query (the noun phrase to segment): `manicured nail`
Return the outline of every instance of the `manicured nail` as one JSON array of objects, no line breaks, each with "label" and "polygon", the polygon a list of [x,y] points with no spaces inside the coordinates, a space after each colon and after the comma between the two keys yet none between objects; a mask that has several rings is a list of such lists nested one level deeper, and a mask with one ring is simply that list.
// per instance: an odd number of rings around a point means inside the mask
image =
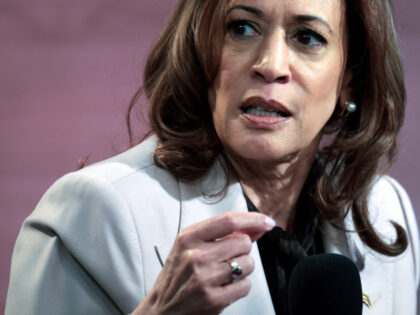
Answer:
[{"label": "manicured nail", "polygon": [[276,226],[276,224],[275,220],[274,220],[271,218],[266,216],[265,221],[265,222],[269,227],[274,228],[272,227]]}]

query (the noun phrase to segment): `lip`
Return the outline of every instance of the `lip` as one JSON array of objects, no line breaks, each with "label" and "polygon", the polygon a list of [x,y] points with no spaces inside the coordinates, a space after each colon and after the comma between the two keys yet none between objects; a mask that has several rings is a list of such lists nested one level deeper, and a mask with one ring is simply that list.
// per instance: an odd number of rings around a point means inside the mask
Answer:
[{"label": "lip", "polygon": [[[250,127],[258,129],[272,130],[278,128],[288,121],[292,118],[292,114],[289,109],[279,102],[275,100],[266,100],[265,98],[258,96],[254,96],[246,99],[241,106],[240,109],[242,112],[240,116],[243,118]],[[282,116],[276,117],[267,117],[259,116],[252,114],[246,113],[245,109],[253,106],[257,106],[268,110],[275,111],[282,113]]]},{"label": "lip", "polygon": [[242,110],[252,106],[258,106],[262,108],[270,110],[274,110],[282,113],[286,116],[292,116],[292,114],[288,108],[286,107],[281,103],[273,99],[267,100],[264,98],[260,96],[251,96],[253,97],[248,97],[243,103],[240,108]]}]

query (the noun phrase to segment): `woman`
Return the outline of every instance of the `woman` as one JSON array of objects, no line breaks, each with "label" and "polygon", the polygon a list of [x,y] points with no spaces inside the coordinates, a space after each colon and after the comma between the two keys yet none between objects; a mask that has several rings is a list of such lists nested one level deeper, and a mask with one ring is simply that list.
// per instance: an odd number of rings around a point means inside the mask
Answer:
[{"label": "woman", "polygon": [[263,0],[245,0],[217,1],[181,0],[148,59],[144,77],[144,87],[134,98],[132,108],[144,92],[150,105],[150,122],[154,135],[125,153],[66,176],[53,185],[24,224],[15,248],[6,310],[6,314],[93,314],[97,313],[170,314],[287,314],[287,285],[294,266],[308,256],[325,252],[339,253],[353,260],[360,273],[364,301],[363,314],[414,314],[419,276],[418,234],[412,209],[404,189],[392,179],[381,175],[390,166],[396,155],[396,138],[402,123],[405,97],[401,65],[390,7],[387,1]]}]

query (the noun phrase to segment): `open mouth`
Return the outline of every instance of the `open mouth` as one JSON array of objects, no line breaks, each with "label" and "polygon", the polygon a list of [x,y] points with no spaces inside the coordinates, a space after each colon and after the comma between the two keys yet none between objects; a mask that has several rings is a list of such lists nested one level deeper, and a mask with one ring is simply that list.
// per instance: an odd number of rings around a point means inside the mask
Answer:
[{"label": "open mouth", "polygon": [[242,109],[244,113],[262,117],[289,117],[290,113],[285,112],[273,109],[269,109],[258,106],[249,106],[251,107],[242,108]]},{"label": "open mouth", "polygon": [[247,99],[241,107],[241,109],[245,114],[257,116],[262,117],[286,118],[291,116],[291,114],[287,108],[286,108],[280,103],[274,100],[267,101],[260,97],[252,97]]}]

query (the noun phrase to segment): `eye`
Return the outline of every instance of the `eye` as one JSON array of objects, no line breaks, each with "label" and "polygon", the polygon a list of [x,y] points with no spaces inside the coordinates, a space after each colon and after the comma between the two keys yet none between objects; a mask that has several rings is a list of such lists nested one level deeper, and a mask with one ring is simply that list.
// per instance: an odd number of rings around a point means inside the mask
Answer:
[{"label": "eye", "polygon": [[292,37],[293,39],[294,40],[303,46],[310,47],[317,47],[324,46],[327,42],[325,38],[321,35],[314,31],[307,29],[301,29],[303,30],[298,30],[296,34]]},{"label": "eye", "polygon": [[241,20],[236,20],[238,21],[233,21],[229,23],[228,23],[227,27],[229,32],[230,32],[236,37],[240,38],[256,36],[260,34],[256,31],[256,29],[249,21]]}]

